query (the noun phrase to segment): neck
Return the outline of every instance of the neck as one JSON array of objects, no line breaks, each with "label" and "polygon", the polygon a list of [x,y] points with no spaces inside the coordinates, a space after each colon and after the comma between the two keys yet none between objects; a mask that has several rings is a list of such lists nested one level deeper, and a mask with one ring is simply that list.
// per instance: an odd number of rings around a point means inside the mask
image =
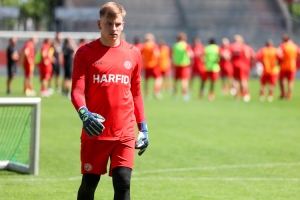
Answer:
[{"label": "neck", "polygon": [[100,42],[105,46],[111,47],[115,47],[119,45],[120,45],[120,40],[110,41],[108,41],[104,39],[101,37],[100,38]]}]

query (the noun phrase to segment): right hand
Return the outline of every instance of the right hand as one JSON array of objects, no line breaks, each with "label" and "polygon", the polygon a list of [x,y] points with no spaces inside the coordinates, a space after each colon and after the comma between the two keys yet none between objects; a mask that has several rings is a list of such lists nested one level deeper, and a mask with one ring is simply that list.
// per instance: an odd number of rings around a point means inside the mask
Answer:
[{"label": "right hand", "polygon": [[103,127],[105,126],[101,123],[105,121],[104,117],[103,117],[100,115],[95,113],[91,113],[86,107],[81,107],[78,111],[79,116],[81,119],[83,123],[83,127],[85,131],[88,135],[89,137],[96,136],[100,135],[103,131],[105,127]]}]

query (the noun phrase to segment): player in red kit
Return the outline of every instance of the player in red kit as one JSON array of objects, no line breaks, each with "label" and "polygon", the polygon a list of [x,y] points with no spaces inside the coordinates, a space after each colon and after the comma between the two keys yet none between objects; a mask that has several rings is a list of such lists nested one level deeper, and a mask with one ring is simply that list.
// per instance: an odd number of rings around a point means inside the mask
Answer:
[{"label": "player in red kit", "polygon": [[193,43],[192,49],[194,53],[194,55],[192,65],[192,70],[190,83],[190,87],[191,89],[193,84],[193,80],[198,74],[199,78],[200,76],[201,82],[205,82],[206,78],[206,74],[204,60],[204,49],[205,47],[201,42],[200,38],[194,38]]},{"label": "player in red kit", "polygon": [[234,38],[235,42],[230,45],[230,49],[232,56],[232,61],[234,76],[235,83],[235,87],[237,91],[235,97],[237,98],[240,92],[244,101],[246,102],[250,101],[250,97],[248,88],[249,72],[250,61],[249,61],[251,56],[250,47],[249,49],[248,45],[244,44],[244,40],[242,36],[238,35],[235,35]]},{"label": "player in red kit", "polygon": [[[72,78],[72,90],[71,97],[73,105],[78,112],[79,116],[83,123],[83,127],[81,135],[81,165],[82,181],[78,193],[77,200],[90,200],[94,199],[94,193],[101,176],[107,172],[106,167],[110,159],[110,164],[109,175],[112,176],[112,181],[114,189],[114,200],[130,200],[130,181],[134,161],[135,149],[140,149],[138,153],[140,156],[144,153],[148,145],[148,133],[144,111],[143,99],[140,87],[141,81],[140,74],[142,66],[142,60],[140,51],[132,45],[124,41],[120,38],[124,25],[124,18],[126,13],[123,7],[114,2],[108,2],[101,7],[100,12],[100,18],[97,22],[101,34],[101,38],[91,42],[80,48],[76,53],[74,60],[74,66]],[[135,128],[137,122],[139,132],[137,140],[135,138]]]},{"label": "player in red kit", "polygon": [[232,95],[236,94],[236,91],[233,85],[233,67],[231,61],[231,57],[232,57],[230,49],[230,42],[228,38],[223,38],[222,41],[222,45],[220,48],[220,74],[222,82],[222,89],[224,94],[227,94],[230,87],[230,92]]}]

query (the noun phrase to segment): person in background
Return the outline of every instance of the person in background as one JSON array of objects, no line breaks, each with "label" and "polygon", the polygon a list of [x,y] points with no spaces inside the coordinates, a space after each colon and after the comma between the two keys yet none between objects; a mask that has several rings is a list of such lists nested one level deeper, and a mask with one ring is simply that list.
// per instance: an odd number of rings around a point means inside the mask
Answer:
[{"label": "person in background", "polygon": [[34,36],[28,40],[23,47],[22,52],[21,65],[23,66],[24,70],[24,92],[26,96],[34,96],[37,94],[36,93],[33,88],[33,77],[34,69],[35,61],[34,63],[35,55],[35,45],[36,45],[38,41],[37,37]]},{"label": "person in background", "polygon": [[81,38],[79,41],[78,48],[77,46],[78,49],[82,46],[86,44],[87,42],[85,38]]},{"label": "person in background", "polygon": [[158,65],[159,53],[159,48],[157,44],[155,42],[155,36],[151,33],[147,33],[145,36],[145,42],[143,45],[142,51],[141,52],[143,60],[144,66],[144,75],[145,79],[144,88],[144,93],[147,100],[151,100],[151,96],[149,93],[149,80],[151,77],[154,78],[154,85],[153,94],[156,99],[161,100],[163,97],[161,93],[162,80],[161,72]]},{"label": "person in background", "polygon": [[54,49],[54,54],[52,60],[52,68],[53,66],[51,80],[50,81],[49,82],[49,86],[48,90],[49,94],[53,94],[53,90],[51,86],[51,81],[52,80],[55,87],[56,92],[60,93],[61,92],[60,81],[60,69],[63,62],[63,56],[61,40],[62,40],[62,36],[61,32],[57,32],[55,36],[55,38],[52,44],[52,46]]},{"label": "person in background", "polygon": [[17,71],[17,61],[18,61],[20,57],[19,53],[16,48],[17,40],[17,38],[13,37],[11,38],[10,38],[8,47],[7,48],[6,54],[7,58],[7,88],[6,92],[8,95],[11,94],[11,86],[12,80],[15,75]]},{"label": "person in background", "polygon": [[[290,38],[288,34],[283,34],[282,37],[282,42],[279,46],[278,48],[279,58],[279,64],[280,68],[279,81],[280,91],[281,93],[280,98],[283,99],[283,98],[290,99],[292,95],[292,93],[294,86],[294,81],[296,73],[296,64],[297,58],[299,54],[299,48]],[[287,85],[286,87],[284,81],[287,80]]]},{"label": "person in background", "polygon": [[41,59],[39,64],[38,64],[40,72],[41,90],[40,95],[41,93],[41,97],[48,97],[52,94],[48,92],[48,86],[51,79],[52,72],[53,68],[52,63],[52,59],[54,52],[54,48],[52,48],[51,44],[51,40],[48,38],[46,38],[43,43],[41,47]]},{"label": "person in background", "polygon": [[233,75],[233,68],[231,60],[230,43],[229,39],[227,38],[222,38],[222,44],[220,48],[220,63],[219,61],[220,67],[220,75],[222,83],[222,90],[223,94],[227,94],[229,90],[230,92],[230,94],[235,95],[236,93],[236,88],[235,90],[234,85],[233,80],[234,82]]},{"label": "person in background", "polygon": [[278,62],[278,52],[277,48],[274,47],[273,43],[274,42],[270,39],[266,41],[266,45],[257,52],[257,60],[262,63],[263,69],[262,75],[260,80],[261,84],[260,95],[260,100],[263,101],[265,100],[265,88],[266,84],[269,84],[269,86],[268,101],[271,102],[273,101],[274,89],[277,81],[278,75],[279,70],[277,66]]},{"label": "person in background", "polygon": [[191,59],[194,56],[193,51],[191,47],[187,42],[187,35],[183,32],[179,32],[177,35],[177,41],[172,47],[172,61],[174,68],[175,71],[174,76],[174,82],[173,86],[174,90],[173,93],[173,97],[176,98],[177,92],[177,83],[181,80],[182,98],[184,101],[188,101],[190,99],[189,94],[189,87],[190,71]]},{"label": "person in background", "polygon": [[[81,166],[82,180],[78,192],[77,200],[93,200],[96,189],[102,175],[106,174],[108,165],[114,191],[114,200],[130,200],[130,195],[131,177],[135,154],[135,149],[139,149],[138,154],[140,156],[144,153],[148,145],[148,130],[145,115],[143,99],[140,87],[141,81],[140,73],[142,66],[142,60],[140,51],[132,45],[121,39],[121,35],[124,25],[124,19],[126,12],[122,6],[114,2],[108,2],[101,7],[100,12],[100,19],[96,22],[101,33],[101,37],[80,48],[76,53],[74,60],[74,69],[72,77],[72,102],[83,124],[81,135]],[[136,141],[136,126],[138,127],[139,133]]]},{"label": "person in background", "polygon": [[66,38],[64,41],[63,47],[64,65],[64,78],[62,84],[62,95],[65,97],[69,97],[70,99],[71,86],[71,82],[73,63],[75,49],[77,49],[77,48],[74,41],[70,38]]},{"label": "person in background", "polygon": [[232,57],[232,61],[234,77],[234,85],[236,89],[235,99],[238,99],[240,93],[244,102],[248,102],[250,101],[250,97],[248,85],[249,75],[249,62],[251,54],[250,53],[248,46],[244,43],[244,38],[240,35],[235,35],[234,37],[234,41],[230,46],[230,50]]},{"label": "person in background", "polygon": [[171,74],[171,52],[170,47],[166,45],[165,41],[162,39],[161,39],[158,44],[159,46],[159,51],[160,51],[158,64],[163,78],[163,82],[162,85],[164,85],[167,92],[172,92]]},{"label": "person in background", "polygon": [[141,52],[143,48],[143,44],[140,42],[140,38],[137,36],[135,36],[133,40],[133,45],[139,49]]},{"label": "person in background", "polygon": [[205,82],[206,78],[205,66],[204,61],[204,49],[205,47],[201,42],[200,38],[194,38],[193,43],[192,49],[194,54],[192,65],[192,69],[191,78],[189,86],[192,91],[193,83],[193,82],[197,75],[198,76],[200,77],[200,81],[203,82]]},{"label": "person in background", "polygon": [[[215,82],[217,81],[220,69],[219,63],[220,57],[220,49],[218,45],[217,46],[214,38],[210,38],[212,39],[209,39],[209,44],[205,47],[204,52],[205,67],[206,73],[206,77],[210,82],[210,87],[208,97],[209,100],[212,101],[215,99],[214,90],[215,86]],[[199,97],[202,98],[204,89],[204,84],[201,84]]]}]

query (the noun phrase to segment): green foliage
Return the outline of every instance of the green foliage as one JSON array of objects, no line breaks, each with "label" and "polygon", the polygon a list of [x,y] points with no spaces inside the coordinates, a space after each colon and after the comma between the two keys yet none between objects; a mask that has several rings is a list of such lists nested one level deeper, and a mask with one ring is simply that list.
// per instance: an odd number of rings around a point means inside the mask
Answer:
[{"label": "green foliage", "polygon": [[[197,92],[199,88],[199,82],[195,81],[191,101],[185,102],[180,99],[173,100],[170,94],[164,93],[164,98],[161,102],[154,99],[145,102],[150,141],[150,145],[146,152],[141,157],[136,155],[131,188],[132,199],[155,200],[217,200],[267,200],[278,199],[293,200],[300,199],[300,170],[299,153],[300,130],[299,126],[300,112],[300,80],[296,81],[294,94],[290,101],[275,98],[273,103],[259,101],[259,80],[252,79],[250,88],[252,99],[249,103],[234,101],[232,97],[221,95],[220,88],[220,82],[217,82],[215,102],[210,102],[205,98],[197,100]],[[0,171],[0,199],[11,200],[29,200],[76,199],[76,195],[80,182],[80,130],[82,123],[69,100],[56,93],[51,98],[42,98],[41,125],[40,168],[38,176],[23,175],[11,172]],[[104,174],[96,191],[95,199],[113,199],[113,192],[111,179]],[[13,82],[12,89],[13,97],[23,96],[23,77],[17,77]],[[35,76],[34,83],[36,91],[40,86],[39,79]],[[0,77],[0,84],[5,85],[6,77]],[[0,96],[6,97],[4,87],[0,92]],[[280,94],[276,88],[276,97]]]}]

